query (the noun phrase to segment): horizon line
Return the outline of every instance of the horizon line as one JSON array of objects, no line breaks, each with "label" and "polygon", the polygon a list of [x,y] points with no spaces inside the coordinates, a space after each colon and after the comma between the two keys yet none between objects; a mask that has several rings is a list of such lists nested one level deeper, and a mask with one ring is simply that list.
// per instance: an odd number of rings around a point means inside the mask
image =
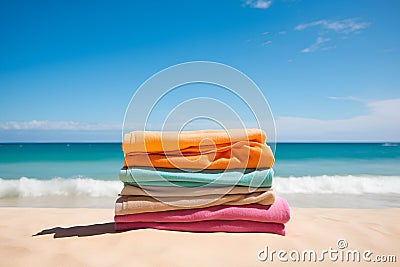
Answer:
[{"label": "horizon line", "polygon": [[[14,141],[6,142],[8,141],[4,142],[0,142],[0,145],[15,144],[122,144],[122,141],[66,141],[25,141],[19,142]],[[330,144],[358,144],[356,143],[363,144],[371,144],[400,143],[400,141],[364,141],[360,140],[362,141],[283,141],[271,142],[277,144],[281,143],[290,144],[290,143],[295,144],[321,144],[325,143]]]}]

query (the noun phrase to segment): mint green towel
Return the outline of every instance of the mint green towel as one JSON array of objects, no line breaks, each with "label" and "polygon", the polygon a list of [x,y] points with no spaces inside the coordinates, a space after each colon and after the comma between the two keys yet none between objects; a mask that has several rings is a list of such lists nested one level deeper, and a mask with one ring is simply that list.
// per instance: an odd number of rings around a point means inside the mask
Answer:
[{"label": "mint green towel", "polygon": [[218,170],[204,170],[201,172],[187,172],[176,169],[168,169],[158,168],[158,170],[146,168],[138,168],[125,168],[121,169],[119,177],[122,182],[132,185],[153,186],[172,186],[189,187],[208,186],[215,187],[232,186],[265,187],[271,187],[272,185],[273,169],[251,170],[241,171],[243,170],[228,170],[224,171]]}]

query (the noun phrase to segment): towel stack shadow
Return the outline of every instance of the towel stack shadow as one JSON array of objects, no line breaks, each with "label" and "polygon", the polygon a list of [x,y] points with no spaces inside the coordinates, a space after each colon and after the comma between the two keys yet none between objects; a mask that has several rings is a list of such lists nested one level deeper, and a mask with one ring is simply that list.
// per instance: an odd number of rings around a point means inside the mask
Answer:
[{"label": "towel stack shadow", "polygon": [[167,230],[197,232],[259,232],[285,235],[285,224],[290,218],[289,206],[285,199],[275,196],[272,186],[274,157],[270,148],[266,143],[266,133],[258,129],[235,129],[226,131],[218,130],[207,130],[187,132],[161,132],[137,131],[125,134],[122,146],[124,153],[124,165],[119,176],[124,185],[115,207],[115,230],[124,230],[148,228]]}]

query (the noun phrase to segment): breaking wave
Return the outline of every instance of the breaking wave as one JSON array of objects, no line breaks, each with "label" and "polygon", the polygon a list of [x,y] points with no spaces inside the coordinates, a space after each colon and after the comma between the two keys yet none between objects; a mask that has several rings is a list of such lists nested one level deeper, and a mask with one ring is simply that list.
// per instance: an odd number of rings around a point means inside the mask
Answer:
[{"label": "breaking wave", "polygon": [[[349,175],[345,176],[341,175],[324,175],[320,176],[280,177],[274,177],[273,182],[273,187],[277,194],[281,193],[286,194],[343,194],[358,195],[366,193],[373,194],[400,194],[400,176],[387,176]],[[18,179],[0,179],[0,198],[36,197],[53,196],[75,196],[98,197],[116,197],[120,192],[124,184],[119,181],[100,180],[91,178],[55,178],[48,180],[43,180],[32,178],[22,177]]]},{"label": "breaking wave", "polygon": [[400,176],[389,176],[349,175],[322,175],[320,176],[307,176],[282,178],[280,177],[275,177],[273,185],[276,192],[280,193],[291,194],[299,193],[308,194],[344,194],[357,195],[365,193],[376,194],[400,194]]},{"label": "breaking wave", "polygon": [[98,180],[90,178],[56,178],[49,180],[41,180],[32,178],[20,177],[22,178],[12,180],[8,179],[0,179],[0,198],[25,197],[61,196],[77,196],[100,197],[116,197],[124,185],[119,181],[110,181]]}]

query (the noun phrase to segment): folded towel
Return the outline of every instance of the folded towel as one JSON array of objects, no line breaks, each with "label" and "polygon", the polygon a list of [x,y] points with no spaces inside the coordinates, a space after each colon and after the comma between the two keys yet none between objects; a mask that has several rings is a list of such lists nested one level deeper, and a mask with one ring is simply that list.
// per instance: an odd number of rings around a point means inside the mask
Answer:
[{"label": "folded towel", "polygon": [[263,192],[269,190],[269,188],[262,187],[258,188],[240,186],[214,187],[197,187],[189,188],[174,186],[176,187],[150,186],[137,186],[125,184],[125,185],[120,193],[120,196],[142,196],[165,197],[184,197],[188,196],[192,197],[197,196],[211,195],[238,194],[246,194],[254,192]]},{"label": "folded towel", "polygon": [[125,166],[133,167],[134,166],[148,166],[166,168],[191,169],[219,169],[252,168],[271,168],[274,163],[274,157],[270,147],[265,144],[254,142],[241,141],[231,145],[227,145],[221,148],[216,148],[214,151],[193,153],[194,152],[187,153],[184,151],[164,152],[156,154],[142,153],[131,153],[125,154]]},{"label": "folded towel", "polygon": [[216,146],[221,145],[228,145],[240,141],[251,141],[261,143],[266,143],[266,136],[265,132],[259,129],[232,129],[230,130],[207,130],[193,131],[171,132],[136,131],[124,135],[124,138],[122,148],[125,154],[132,152],[153,153],[161,153],[165,151],[172,151],[190,149],[194,149],[194,151],[198,151],[198,147],[201,147],[212,144]]},{"label": "folded towel", "polygon": [[123,145],[122,144],[125,155],[124,165],[129,167],[138,166],[148,166],[166,168],[191,169],[232,169],[239,168],[243,169],[248,168],[272,168],[274,161],[274,156],[269,146],[265,144],[266,137],[264,131],[257,129],[237,129],[228,131],[218,130],[211,130],[187,132],[133,132],[125,135]]},{"label": "folded towel", "polygon": [[250,204],[254,204],[269,205],[273,204],[275,200],[275,196],[272,190],[265,189],[269,191],[260,192],[256,192],[245,194],[215,195],[211,195],[187,197],[161,197],[156,199],[148,196],[122,196],[117,199],[115,207],[115,215],[137,214],[138,213],[163,211],[174,210],[179,210],[208,207],[222,205],[231,205],[238,206]]},{"label": "folded towel", "polygon": [[234,186],[269,187],[272,185],[273,169],[251,170],[242,171],[240,170],[214,171],[212,170],[200,172],[186,172],[175,169],[157,169],[157,170],[142,168],[122,168],[119,177],[121,181],[127,184],[149,186],[169,186],[192,187],[209,185],[209,187],[228,186]]},{"label": "folded towel", "polygon": [[179,210],[156,212],[151,212],[136,214],[122,215],[118,215],[114,217],[115,222],[176,222],[190,222],[216,220],[241,220],[263,222],[285,223],[289,221],[290,217],[290,213],[288,204],[286,200],[282,198],[276,198],[275,202],[271,205],[267,206],[256,204],[252,204],[240,206],[225,206],[225,205],[209,207],[198,209]]},{"label": "folded towel", "polygon": [[169,222],[160,223],[152,222],[142,222],[120,223],[115,223],[115,230],[120,231],[126,230],[141,229],[149,228],[163,230],[181,231],[192,232],[249,232],[268,233],[272,233],[280,235],[285,235],[285,225],[278,223],[269,223],[249,221],[222,221],[218,220],[216,221],[204,221],[183,223]]}]

